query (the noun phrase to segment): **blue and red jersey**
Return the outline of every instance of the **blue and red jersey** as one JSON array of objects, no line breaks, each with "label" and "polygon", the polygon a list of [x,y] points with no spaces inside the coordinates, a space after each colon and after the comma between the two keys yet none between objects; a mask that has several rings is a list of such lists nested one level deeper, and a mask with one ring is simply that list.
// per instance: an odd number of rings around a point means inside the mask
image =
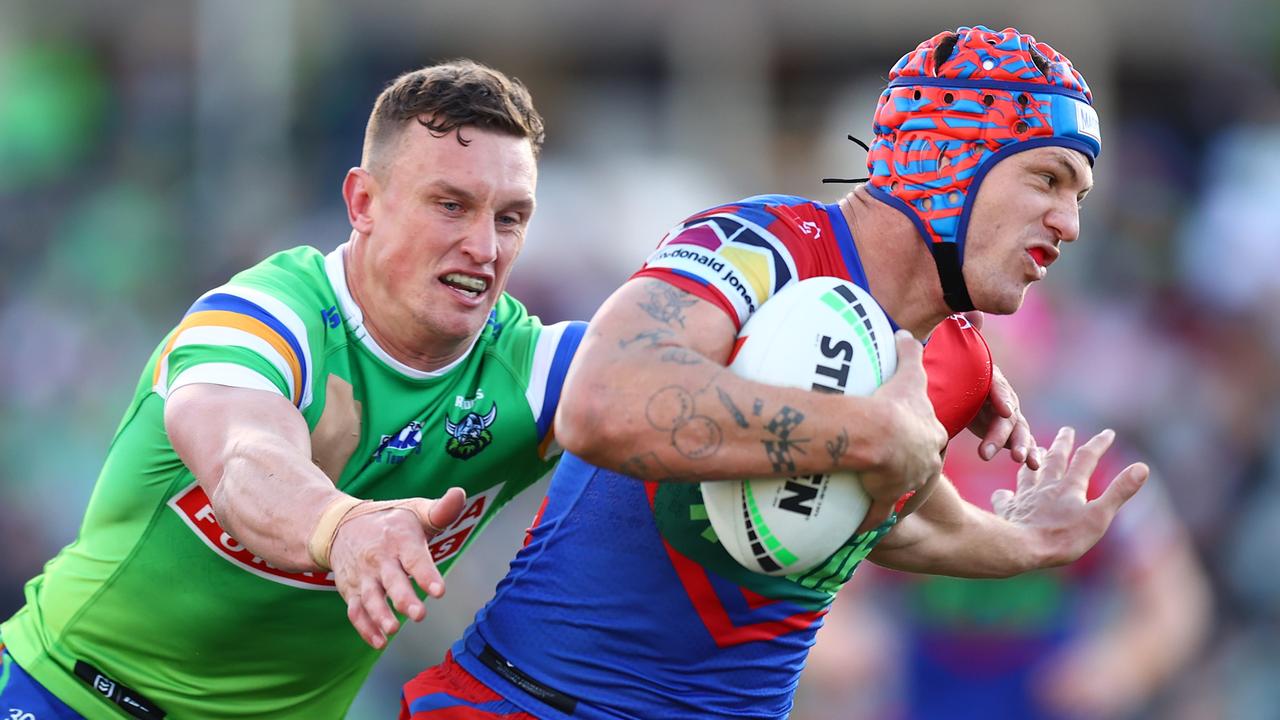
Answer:
[{"label": "blue and red jersey", "polygon": [[[836,592],[894,522],[854,537],[827,563],[802,575],[774,577],[751,573],[730,558],[709,527],[698,484],[646,482],[592,465],[566,452],[554,476],[541,516],[494,596],[452,651],[457,663],[526,712],[549,718],[786,717],[810,646]],[[869,285],[841,208],[788,196],[760,196],[697,214],[670,232],[637,275],[662,279],[722,308],[738,327],[763,303],[789,283],[817,276],[833,276]],[[969,423],[986,398],[991,383],[991,357],[979,333],[958,316],[942,323],[925,348],[931,399],[952,435]]]}]

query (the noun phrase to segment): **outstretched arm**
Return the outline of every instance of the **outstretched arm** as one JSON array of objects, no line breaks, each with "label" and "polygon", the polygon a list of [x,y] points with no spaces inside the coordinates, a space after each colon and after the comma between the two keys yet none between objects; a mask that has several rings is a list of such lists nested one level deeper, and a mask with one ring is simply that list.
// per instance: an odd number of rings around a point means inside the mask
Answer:
[{"label": "outstretched arm", "polygon": [[628,282],[609,299],[593,319],[569,373],[557,418],[557,437],[565,448],[589,461],[644,479],[705,480],[821,473],[844,469],[860,471],[873,503],[866,525],[873,526],[888,516],[893,503],[904,493],[921,487],[940,472],[940,452],[947,438],[928,400],[919,344],[906,335],[898,341],[898,372],[872,396],[863,398],[778,387],[745,380],[725,369],[737,334],[733,322],[716,306],[658,279],[640,278]]},{"label": "outstretched arm", "polygon": [[1019,470],[1016,491],[1000,490],[993,495],[994,515],[964,501],[945,477],[915,513],[904,518],[868,557],[875,563],[898,570],[963,577],[1004,577],[1039,568],[1063,565],[1079,558],[1101,538],[1122,505],[1137,492],[1150,473],[1145,464],[1135,463],[1118,474],[1098,499],[1086,501],[1087,482],[1114,439],[1113,431],[1102,431],[1073,452],[1075,433],[1071,428],[1061,428],[1038,471],[1024,466]]},{"label": "outstretched arm", "polygon": [[[277,568],[300,571],[323,571],[332,568],[339,591],[348,604],[348,616],[364,640],[379,648],[400,625],[385,601],[390,598],[397,610],[418,621],[426,611],[409,582],[410,576],[433,597],[443,596],[444,585],[426,546],[434,528],[445,528],[462,512],[462,491],[452,490],[440,500],[413,499],[393,506],[364,504],[351,509],[347,519],[314,539],[323,514],[337,502],[352,505],[358,502],[336,489],[332,481],[312,462],[309,431],[303,417],[288,400],[265,391],[194,383],[175,390],[165,402],[165,426],[174,448],[210,498],[217,519],[240,543]],[[325,558],[314,558],[318,546]]]}]

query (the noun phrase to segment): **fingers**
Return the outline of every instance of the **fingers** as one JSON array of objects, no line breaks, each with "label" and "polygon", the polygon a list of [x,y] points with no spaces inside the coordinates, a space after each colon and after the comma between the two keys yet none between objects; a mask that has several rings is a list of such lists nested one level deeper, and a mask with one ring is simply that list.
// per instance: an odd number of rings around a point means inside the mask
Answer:
[{"label": "fingers", "polygon": [[1016,394],[998,366],[993,366],[991,388],[987,399],[993,409],[1000,418],[1012,418],[1017,411],[1018,403]]},{"label": "fingers", "polygon": [[417,622],[425,616],[425,608],[414,592],[398,563],[383,562],[374,574],[363,575],[354,588],[347,587],[341,588],[348,605],[348,618],[362,638],[375,649],[385,646],[388,638],[400,629],[400,622],[386,601],[390,598],[396,610]]},{"label": "fingers", "polygon": [[979,457],[985,461],[993,459],[1001,448],[1008,448],[1012,459],[1017,463],[1030,465],[1033,469],[1039,469],[1041,465],[1029,424],[1021,412],[1018,396],[998,366],[992,368],[991,386],[982,411],[969,427],[982,438],[978,450]]},{"label": "fingers", "polygon": [[1117,475],[1102,494],[1090,504],[1099,506],[1105,509],[1108,514],[1108,518],[1113,517],[1123,504],[1133,497],[1144,484],[1149,477],[1150,473],[1149,467],[1144,463],[1134,463],[1126,468]]},{"label": "fingers", "polygon": [[1042,471],[1045,477],[1058,478],[1065,474],[1075,440],[1075,433],[1074,428],[1067,426],[1060,428],[1045,456],[1042,465]]},{"label": "fingers", "polygon": [[1007,443],[1007,447],[1011,448],[1011,457],[1016,462],[1028,465],[1035,469],[1040,468],[1040,462],[1035,450],[1035,443],[1028,423],[1020,411],[1015,411],[1013,418],[1009,421],[1012,425]]},{"label": "fingers", "polygon": [[399,629],[400,623],[387,604],[385,591],[381,583],[375,578],[370,576],[362,579],[356,588],[343,594],[347,601],[349,620],[363,639],[375,649],[380,649],[385,646],[387,639]]},{"label": "fingers", "polygon": [[356,594],[347,599],[347,613],[349,620],[362,639],[372,647],[380,650],[386,643],[386,637],[380,630],[378,625],[367,613],[360,595]]},{"label": "fingers", "polygon": [[[1023,493],[1027,492],[1037,484],[1043,469],[1034,469],[1028,464],[1019,468],[1016,479],[1016,489],[1017,493]],[[1037,448],[1036,454],[1043,454],[1043,448]]]},{"label": "fingers", "polygon": [[396,610],[415,622],[422,620],[426,613],[425,606],[418,597],[406,575],[407,568],[402,567],[402,563],[384,563],[381,569],[382,593],[385,597],[390,599]]},{"label": "fingers", "polygon": [[[1035,444],[1034,437],[1029,437],[1028,450],[1026,451],[1025,466],[1033,470],[1041,470],[1043,461],[1044,451]],[[1030,434],[1029,428],[1028,433]]]},{"label": "fingers", "polygon": [[432,558],[429,550],[424,546],[420,552],[406,553],[402,556],[401,563],[403,568],[428,595],[434,598],[441,598],[445,593],[445,585],[441,575]]},{"label": "fingers", "polygon": [[383,648],[389,637],[399,630],[400,622],[393,612],[391,607],[416,622],[422,620],[426,614],[425,605],[418,597],[407,577],[406,571],[432,596],[439,598],[444,594],[444,582],[423,542],[421,549],[407,563],[386,561],[380,564],[376,578],[367,575],[360,582],[358,590],[348,598],[348,617],[362,638],[376,649]]},{"label": "fingers", "polygon": [[[465,493],[459,488],[452,488],[437,500],[416,499],[398,502],[347,522],[337,535],[333,556],[333,569],[342,595],[347,602],[349,619],[362,638],[375,649],[385,647],[388,637],[400,629],[400,621],[392,609],[417,622],[425,617],[426,609],[411,582],[410,577],[430,596],[438,598],[444,596],[444,582],[430,555],[429,540],[458,519],[465,507]],[[413,515],[395,510],[410,510]]]},{"label": "fingers", "polygon": [[1077,449],[1068,466],[1066,479],[1082,493],[1086,490],[1089,480],[1103,455],[1111,446],[1115,438],[1114,430],[1107,429],[1094,436],[1088,441]]}]

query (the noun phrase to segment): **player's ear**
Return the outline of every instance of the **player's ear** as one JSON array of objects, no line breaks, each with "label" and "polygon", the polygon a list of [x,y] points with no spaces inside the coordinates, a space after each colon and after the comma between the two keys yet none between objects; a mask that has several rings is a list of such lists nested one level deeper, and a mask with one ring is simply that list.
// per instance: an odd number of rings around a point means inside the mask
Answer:
[{"label": "player's ear", "polygon": [[372,233],[373,225],[372,207],[374,195],[377,189],[377,182],[373,175],[363,168],[359,167],[352,167],[348,172],[344,180],[342,190],[350,224],[358,233],[366,235]]}]

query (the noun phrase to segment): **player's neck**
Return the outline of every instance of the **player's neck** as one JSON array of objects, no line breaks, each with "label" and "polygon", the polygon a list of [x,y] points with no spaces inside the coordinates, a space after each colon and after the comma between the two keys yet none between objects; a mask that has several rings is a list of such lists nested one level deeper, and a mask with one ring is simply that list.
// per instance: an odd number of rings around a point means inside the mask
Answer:
[{"label": "player's neck", "polygon": [[442,343],[437,335],[413,322],[411,317],[395,317],[400,306],[388,295],[385,287],[370,276],[370,268],[363,255],[364,246],[355,233],[346,249],[345,273],[348,290],[363,316],[363,326],[377,345],[395,360],[415,370],[431,372],[444,368],[467,352],[473,343],[471,339],[461,343],[452,342]]},{"label": "player's neck", "polygon": [[844,197],[839,204],[851,231],[872,294],[895,322],[921,340],[926,339],[936,326],[951,313],[943,298],[933,259],[912,223],[899,211],[875,199],[860,186]]}]

